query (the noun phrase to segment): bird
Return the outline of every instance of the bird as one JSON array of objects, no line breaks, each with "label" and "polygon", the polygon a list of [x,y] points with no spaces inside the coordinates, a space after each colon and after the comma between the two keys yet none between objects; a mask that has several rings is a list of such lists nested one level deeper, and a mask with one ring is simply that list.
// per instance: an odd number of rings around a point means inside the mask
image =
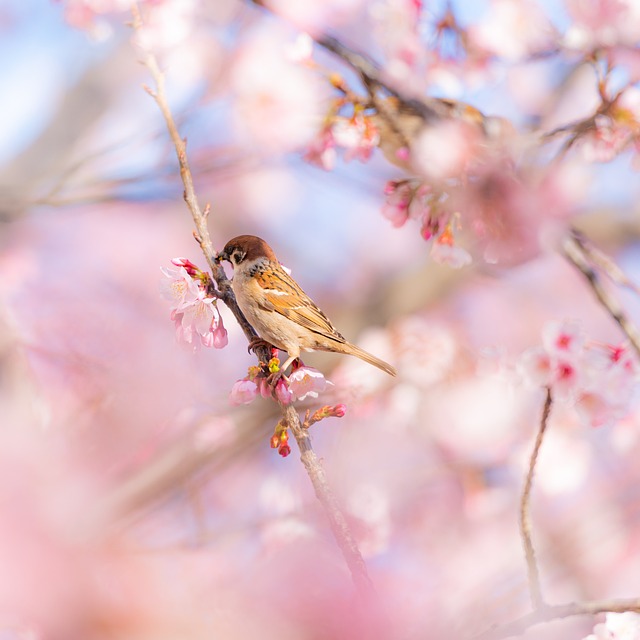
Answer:
[{"label": "bird", "polygon": [[333,352],[355,356],[391,375],[396,376],[396,369],[382,360],[349,342],[339,333],[327,317],[282,266],[271,247],[261,238],[253,235],[240,235],[228,241],[221,252],[217,253],[216,262],[227,261],[233,265],[234,273],[231,285],[241,311],[262,340],[287,353],[289,357],[279,369],[283,374],[289,365],[300,358],[301,352],[316,351]]}]

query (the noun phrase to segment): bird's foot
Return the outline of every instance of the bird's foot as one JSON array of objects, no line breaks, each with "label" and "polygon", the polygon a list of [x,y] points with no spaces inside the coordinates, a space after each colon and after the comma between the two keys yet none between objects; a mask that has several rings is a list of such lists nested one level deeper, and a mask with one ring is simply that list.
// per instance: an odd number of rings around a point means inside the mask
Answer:
[{"label": "bird's foot", "polygon": [[267,341],[259,337],[256,337],[251,339],[248,345],[248,352],[252,351],[255,353],[257,349],[262,348],[269,349],[272,355],[272,357],[277,355],[277,348]]}]

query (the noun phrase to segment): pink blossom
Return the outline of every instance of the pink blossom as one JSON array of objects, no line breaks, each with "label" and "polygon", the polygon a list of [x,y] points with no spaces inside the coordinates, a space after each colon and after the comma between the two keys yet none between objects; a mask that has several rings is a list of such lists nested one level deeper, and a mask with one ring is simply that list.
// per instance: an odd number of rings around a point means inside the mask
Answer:
[{"label": "pink blossom", "polygon": [[553,378],[552,361],[550,356],[546,350],[541,347],[534,347],[525,351],[521,356],[519,360],[519,370],[522,378],[533,386],[546,387],[550,386]]},{"label": "pink blossom", "polygon": [[622,152],[631,139],[632,135],[632,131],[624,124],[620,124],[610,116],[600,115],[595,118],[595,126],[584,135],[579,141],[579,147],[585,159],[590,162],[608,162],[614,159],[618,154]]},{"label": "pink blossom", "polygon": [[444,120],[439,123],[425,128],[419,136],[412,148],[412,162],[415,170],[425,177],[434,180],[441,180],[458,177],[465,172],[474,160],[479,150],[480,133],[477,127],[462,120]]},{"label": "pink blossom", "polygon": [[420,40],[419,29],[419,21],[421,9],[421,3],[414,0],[379,0],[371,5],[370,11],[374,26],[374,33],[387,58],[386,71],[393,79],[400,83],[408,81],[413,76],[413,72],[420,64],[424,57],[424,48]]},{"label": "pink blossom", "polygon": [[583,173],[571,164],[549,170],[530,170],[516,172],[507,160],[498,158],[476,167],[472,181],[468,181],[463,188],[451,192],[447,205],[449,210],[458,211],[466,229],[470,230],[473,239],[486,262],[504,264],[518,264],[539,254],[544,243],[558,235],[574,212],[576,204],[584,187]]},{"label": "pink blossom", "polygon": [[228,334],[223,324],[222,319],[217,309],[214,305],[212,309],[214,311],[209,329],[203,334],[201,334],[202,340],[202,344],[207,347],[213,347],[218,349],[223,348],[228,345]]},{"label": "pink blossom", "polygon": [[597,624],[594,628],[594,633],[584,638],[584,640],[638,640],[640,637],[640,614],[629,611],[620,613],[606,613],[606,618],[604,623]]},{"label": "pink blossom", "polygon": [[285,48],[285,54],[287,58],[293,62],[303,62],[308,63],[312,62],[313,46],[313,40],[308,33],[302,33],[297,36],[296,40]]},{"label": "pink blossom", "polygon": [[408,181],[399,182],[389,181],[385,187],[386,201],[382,209],[382,215],[390,221],[394,227],[400,227],[404,225],[409,216],[409,206],[412,200],[413,190]]},{"label": "pink blossom", "polygon": [[550,387],[556,399],[574,406],[582,422],[591,426],[602,426],[625,416],[635,393],[638,379],[638,365],[627,348],[588,342],[584,338],[576,322],[558,322],[548,325],[543,332],[543,347],[535,347],[526,351],[520,358],[519,369],[524,379],[535,386]]},{"label": "pink blossom", "polygon": [[[154,2],[155,6],[149,11],[145,13],[142,25],[136,32],[135,37],[136,43],[144,49],[155,51],[171,49],[185,43],[192,34],[196,25],[198,3],[194,0],[172,0],[167,2]],[[117,0],[122,4],[132,5],[131,0]]]},{"label": "pink blossom", "polygon": [[470,254],[464,249],[455,245],[452,223],[450,222],[438,238],[436,238],[432,245],[430,254],[434,261],[441,264],[445,264],[453,268],[460,268],[471,263],[472,260]]},{"label": "pink blossom", "polygon": [[[174,322],[178,340],[196,348],[201,344],[206,347],[222,348],[226,346],[228,342],[227,332],[224,326],[216,304],[216,299],[210,296],[203,281],[192,277],[188,270],[200,273],[195,266],[187,260],[182,258],[176,258],[174,264],[182,264],[175,269],[160,268],[167,279],[161,281],[161,292],[164,297],[171,301],[171,318]],[[195,340],[199,335],[200,341]]]},{"label": "pink blossom", "polygon": [[370,118],[359,113],[350,118],[338,117],[334,120],[332,128],[333,138],[336,144],[345,149],[345,160],[347,161],[356,158],[362,161],[366,161],[370,158],[380,139],[378,131]]},{"label": "pink blossom", "polygon": [[488,11],[479,22],[468,31],[472,43],[490,53],[512,60],[518,60],[545,49],[553,46],[555,33],[549,20],[538,5],[530,0],[491,0]]},{"label": "pink blossom", "polygon": [[265,0],[265,5],[272,11],[282,16],[286,21],[307,32],[315,34],[329,28],[338,26],[346,21],[350,20],[362,4],[364,0],[324,0],[320,3],[316,0]]},{"label": "pink blossom", "polygon": [[314,368],[305,366],[301,366],[291,373],[289,377],[289,387],[295,399],[302,400],[308,397],[317,398],[319,393],[325,390],[328,383],[323,374]]},{"label": "pink blossom", "polygon": [[607,47],[623,44],[635,45],[640,37],[640,7],[635,0],[565,0],[565,4],[573,21],[564,38],[564,44],[570,48],[588,50],[598,47]]},{"label": "pink blossom", "polygon": [[544,347],[549,353],[568,357],[572,354],[579,354],[584,346],[585,338],[577,321],[563,321],[548,323],[544,328],[542,334],[542,339]]},{"label": "pink blossom", "polygon": [[295,395],[291,389],[289,385],[283,377],[276,384],[275,391],[276,399],[283,404],[289,404],[295,400]]},{"label": "pink blossom", "polygon": [[325,127],[310,143],[304,155],[304,159],[310,163],[328,171],[334,168],[337,155],[335,147],[336,146],[331,127]]},{"label": "pink blossom", "polygon": [[166,278],[160,281],[160,292],[163,297],[171,302],[171,310],[175,310],[179,311],[186,307],[190,306],[196,302],[201,298],[201,292],[199,284],[190,276],[185,267],[181,266],[175,269],[161,267],[161,271]]},{"label": "pink blossom", "polygon": [[464,249],[458,246],[440,243],[436,241],[431,248],[430,255],[435,262],[457,269],[469,265],[472,261],[471,255]]},{"label": "pink blossom", "polygon": [[230,393],[230,402],[235,405],[248,404],[252,402],[258,393],[258,387],[255,381],[248,378],[244,378],[235,382]]},{"label": "pink blossom", "polygon": [[291,151],[305,146],[311,141],[323,116],[321,99],[323,87],[312,71],[287,59],[284,44],[289,36],[271,25],[253,31],[247,36],[230,71],[230,82],[235,95],[234,120],[237,131],[252,148],[270,153]]}]

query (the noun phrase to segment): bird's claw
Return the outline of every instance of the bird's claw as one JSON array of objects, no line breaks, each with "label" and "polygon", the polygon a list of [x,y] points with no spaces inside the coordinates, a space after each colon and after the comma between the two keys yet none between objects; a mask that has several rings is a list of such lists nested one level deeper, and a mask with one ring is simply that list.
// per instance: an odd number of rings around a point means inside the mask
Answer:
[{"label": "bird's claw", "polygon": [[252,350],[255,353],[258,348],[262,347],[268,349],[274,350],[273,345],[267,341],[259,337],[256,337],[251,339],[248,345],[248,350],[249,354]]}]

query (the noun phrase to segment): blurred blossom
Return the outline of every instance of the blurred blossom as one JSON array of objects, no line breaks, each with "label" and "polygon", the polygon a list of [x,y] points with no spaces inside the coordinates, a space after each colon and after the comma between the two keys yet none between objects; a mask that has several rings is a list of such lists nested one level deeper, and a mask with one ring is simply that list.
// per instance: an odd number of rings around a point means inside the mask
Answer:
[{"label": "blurred blossom", "polygon": [[332,127],[324,127],[314,138],[308,146],[303,158],[308,162],[325,170],[330,171],[334,169],[337,156],[336,147],[336,142],[334,138]]},{"label": "blurred blossom", "polygon": [[469,35],[473,43],[486,51],[509,60],[518,60],[551,48],[554,44],[554,31],[547,17],[536,2],[529,0],[491,0],[487,11],[480,22],[472,26],[469,31]]},{"label": "blurred blossom", "polygon": [[525,394],[517,391],[510,382],[500,374],[482,376],[470,375],[459,380],[449,382],[438,389],[437,396],[432,399],[433,406],[429,429],[437,440],[450,451],[467,459],[486,462],[498,460],[508,452],[518,434],[514,428],[530,410]]},{"label": "blurred blossom", "polygon": [[[593,451],[589,443],[577,437],[572,437],[556,429],[551,429],[546,433],[543,449],[537,464],[536,484],[544,491],[550,495],[560,495],[573,492],[578,492],[585,483],[592,469],[593,457]],[[524,468],[528,462],[530,454],[530,443],[521,452],[520,468]]]},{"label": "blurred blossom", "polygon": [[573,21],[570,25],[564,37],[564,45],[572,49],[588,50],[600,47],[610,47],[619,44],[635,45],[640,38],[640,4],[635,0],[565,0],[566,7]]},{"label": "blurred blossom", "polygon": [[[131,6],[133,5],[133,0],[65,0],[64,4],[65,8],[65,18],[69,24],[77,28],[83,29],[100,39],[110,35],[112,31],[111,28],[106,21],[101,20],[102,17],[111,14],[115,14],[130,15]],[[154,1],[146,2],[142,0],[141,5],[149,4]]]},{"label": "blurred blossom", "polygon": [[535,347],[526,351],[520,359],[520,370],[525,380],[534,385],[548,387],[552,390],[554,397],[575,407],[583,423],[593,426],[604,426],[622,417],[629,411],[630,404],[637,392],[638,376],[638,365],[628,347],[587,342],[575,321],[552,324],[545,328],[542,347]]},{"label": "blurred blossom", "polygon": [[578,140],[578,145],[585,159],[590,162],[608,162],[612,160],[624,149],[631,138],[632,132],[625,126],[620,126],[611,117],[604,115],[596,115],[594,126],[583,136]]},{"label": "blurred blossom", "polygon": [[135,35],[135,42],[144,49],[155,52],[174,48],[188,40],[197,24],[197,10],[199,6],[197,0],[158,0],[148,3],[153,5],[149,11],[144,12],[142,25]]},{"label": "blurred blossom", "polygon": [[264,3],[268,8],[299,28],[312,34],[318,34],[330,27],[335,27],[352,19],[365,0],[324,0],[320,3],[316,0],[265,0]]},{"label": "blurred blossom", "polygon": [[606,613],[606,618],[604,623],[597,624],[594,628],[594,633],[585,637],[584,640],[640,640],[640,614],[629,611],[621,613]]},{"label": "blurred blossom", "polygon": [[385,188],[386,201],[382,209],[382,215],[390,221],[394,227],[402,227],[408,219],[409,215],[409,206],[412,202],[414,198],[414,189],[409,181],[389,181]]},{"label": "blurred blossom", "polygon": [[458,346],[456,337],[449,327],[443,324],[430,321],[420,316],[414,315],[398,321],[393,328],[394,339],[397,343],[397,355],[400,375],[406,380],[417,386],[424,388],[432,385],[446,377],[458,364]]},{"label": "blurred blossom", "polygon": [[312,71],[289,60],[286,55],[286,43],[289,39],[289,33],[272,26],[265,26],[246,35],[231,69],[231,87],[235,97],[233,113],[235,126],[239,136],[255,147],[258,152],[270,153],[285,152],[302,148],[312,140],[324,116],[323,99],[323,89],[319,80]]},{"label": "blurred blossom", "polygon": [[402,83],[415,78],[413,73],[424,58],[425,52],[419,37],[419,24],[422,7],[422,0],[375,0],[369,6],[369,11],[374,27],[373,33],[385,54],[387,59],[385,70],[396,82]]},{"label": "blurred blossom", "polygon": [[470,254],[464,249],[454,244],[454,236],[451,222],[449,222],[442,233],[433,242],[431,248],[430,255],[434,261],[441,264],[445,264],[453,268],[460,268],[466,266],[471,263],[472,259]]},{"label": "blurred blossom", "polygon": [[516,175],[509,164],[498,160],[479,168],[478,175],[463,188],[452,193],[452,199],[448,206],[459,212],[462,226],[471,232],[473,241],[487,263],[518,264],[537,256],[549,240],[560,236],[562,230],[576,211],[579,200],[584,194],[585,177],[580,168],[570,164],[548,170],[528,170]]},{"label": "blurred blossom", "polygon": [[371,119],[359,113],[350,118],[340,117],[336,118],[332,127],[333,139],[336,145],[345,149],[345,160],[347,161],[356,158],[366,162],[371,156],[374,149],[379,143],[379,134]]},{"label": "blurred blossom", "polygon": [[231,403],[236,405],[243,404],[247,404],[251,403],[258,393],[258,386],[255,381],[245,378],[235,382],[230,393],[230,399]]},{"label": "blurred blossom", "polygon": [[418,137],[412,148],[412,163],[418,172],[434,180],[441,180],[458,176],[464,172],[474,160],[480,141],[480,134],[477,127],[460,120],[445,120],[433,126],[425,127]]},{"label": "blurred blossom", "polygon": [[292,44],[285,47],[285,54],[287,58],[293,62],[301,62],[312,63],[313,46],[314,42],[312,38],[306,33],[300,33]]}]

